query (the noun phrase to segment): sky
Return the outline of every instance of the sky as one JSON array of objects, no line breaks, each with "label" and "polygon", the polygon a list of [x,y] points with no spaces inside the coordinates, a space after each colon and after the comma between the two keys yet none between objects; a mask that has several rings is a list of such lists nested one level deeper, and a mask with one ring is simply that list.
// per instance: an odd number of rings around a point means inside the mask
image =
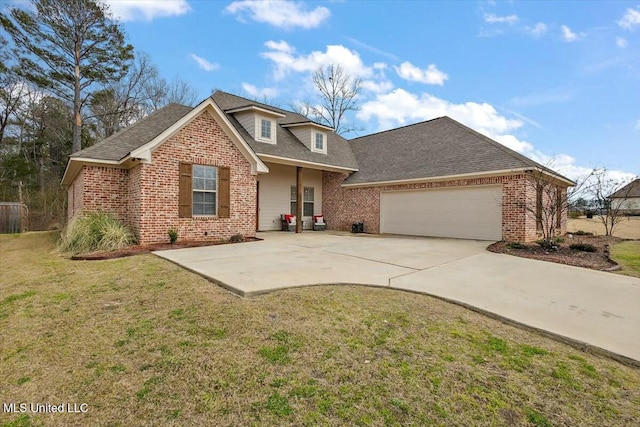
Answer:
[{"label": "sky", "polygon": [[443,116],[449,116],[523,154],[574,178],[595,167],[606,167],[617,180],[640,175],[640,0],[630,1],[310,1],[106,0],[136,50],[148,53],[164,77],[179,77],[195,88],[203,100],[216,89],[266,101],[282,108],[317,99],[310,75],[319,67],[334,63],[362,81],[358,110],[348,121],[364,129],[359,136]]}]

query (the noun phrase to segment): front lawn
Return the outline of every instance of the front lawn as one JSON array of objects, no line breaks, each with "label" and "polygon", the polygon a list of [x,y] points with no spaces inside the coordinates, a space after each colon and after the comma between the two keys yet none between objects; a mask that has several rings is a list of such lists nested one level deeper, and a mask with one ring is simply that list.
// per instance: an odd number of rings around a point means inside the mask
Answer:
[{"label": "front lawn", "polygon": [[558,425],[635,425],[640,417],[640,370],[582,352],[536,334],[516,328],[427,296],[385,289],[350,286],[329,286],[294,289],[242,300],[198,276],[149,254],[105,261],[69,261],[54,251],[55,232],[0,236],[0,389],[3,403],[88,404],[86,413],[0,413],[0,425],[34,426],[199,425],[474,425],[535,426]]},{"label": "front lawn", "polygon": [[620,273],[636,277],[640,277],[640,241],[627,241],[616,245],[611,248],[611,258],[622,267]]}]

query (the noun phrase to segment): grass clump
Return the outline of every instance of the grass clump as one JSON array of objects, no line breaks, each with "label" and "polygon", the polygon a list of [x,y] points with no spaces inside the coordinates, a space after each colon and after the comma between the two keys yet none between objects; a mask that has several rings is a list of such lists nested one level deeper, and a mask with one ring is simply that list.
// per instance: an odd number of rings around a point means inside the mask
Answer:
[{"label": "grass clump", "polygon": [[99,251],[111,251],[121,249],[136,243],[136,238],[132,232],[123,224],[111,214],[99,212],[93,212],[75,219],[70,223],[62,234],[58,246],[60,251],[68,253],[77,254],[87,253]]},{"label": "grass clump", "polygon": [[578,230],[574,232],[571,234],[578,236],[593,236],[593,233],[591,232],[587,232],[582,230]]},{"label": "grass clump", "polygon": [[575,243],[570,245],[570,249],[586,252],[596,252],[597,248],[594,246],[590,244],[582,243]]}]

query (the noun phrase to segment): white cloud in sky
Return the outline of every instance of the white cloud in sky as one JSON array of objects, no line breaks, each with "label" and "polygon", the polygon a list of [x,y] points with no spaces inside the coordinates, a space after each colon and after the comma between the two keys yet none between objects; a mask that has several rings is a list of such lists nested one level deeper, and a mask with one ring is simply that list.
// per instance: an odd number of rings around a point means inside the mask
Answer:
[{"label": "white cloud in sky", "polygon": [[264,44],[269,50],[261,53],[261,56],[273,62],[274,70],[274,78],[279,81],[291,72],[312,72],[321,67],[331,64],[339,64],[346,73],[354,77],[367,78],[373,76],[373,68],[365,66],[359,54],[341,45],[328,45],[325,52],[318,51],[314,51],[306,55],[297,53],[294,47],[283,41],[277,42],[273,41],[269,41]]},{"label": "white cloud in sky", "polygon": [[103,0],[110,8],[114,16],[122,21],[151,21],[156,18],[182,15],[192,10],[186,0]]},{"label": "white cloud in sky", "polygon": [[398,75],[405,80],[419,82],[427,84],[439,85],[443,86],[444,81],[448,79],[448,75],[438,69],[435,64],[430,64],[427,68],[423,70],[407,61],[405,61],[399,67],[395,66],[394,67]]},{"label": "white cloud in sky", "polygon": [[254,85],[244,82],[243,81],[242,86],[243,90],[253,97],[258,99],[262,98],[266,98],[268,99],[277,97],[279,93],[278,89],[265,87],[266,88],[259,88]]},{"label": "white cloud in sky", "polygon": [[626,30],[634,30],[638,26],[640,26],[640,10],[633,9],[631,8],[627,8],[622,18],[617,22],[620,27]]},{"label": "white cloud in sky", "polygon": [[519,20],[518,15],[499,16],[494,14],[490,14],[484,13],[484,22],[491,24],[498,24],[505,23],[511,25],[516,24]]},{"label": "white cloud in sky", "polygon": [[215,63],[212,63],[205,59],[191,52],[190,56],[198,65],[203,70],[208,72],[213,71],[219,68],[219,64]]},{"label": "white cloud in sky", "polygon": [[394,87],[393,83],[388,80],[382,80],[378,81],[372,80],[362,80],[361,85],[363,90],[375,93],[382,93],[390,91]]},{"label": "white cloud in sky", "polygon": [[524,29],[525,32],[530,35],[537,38],[542,36],[543,35],[547,32],[547,25],[541,22],[539,22],[532,26],[525,26]]},{"label": "white cloud in sky", "polygon": [[562,39],[566,42],[573,42],[578,40],[580,36],[572,31],[568,26],[564,25],[561,26],[562,35]]},{"label": "white cloud in sky", "polygon": [[616,40],[616,44],[618,47],[623,49],[627,47],[628,43],[628,42],[625,38],[621,37],[617,37]]},{"label": "white cloud in sky", "polygon": [[306,29],[315,28],[319,26],[330,17],[331,14],[329,9],[323,6],[318,6],[312,10],[305,9],[303,3],[277,0],[268,0],[260,1],[245,0],[241,1],[235,1],[228,5],[225,10],[230,13],[234,14],[240,22],[246,22],[246,17],[257,22],[265,23],[279,28],[292,29],[297,27]]}]

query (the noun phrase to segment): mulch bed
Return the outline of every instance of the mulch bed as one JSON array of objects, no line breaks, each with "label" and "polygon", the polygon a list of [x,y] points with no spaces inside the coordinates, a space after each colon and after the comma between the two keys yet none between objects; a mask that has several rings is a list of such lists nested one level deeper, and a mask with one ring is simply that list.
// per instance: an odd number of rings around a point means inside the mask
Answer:
[{"label": "mulch bed", "polygon": [[[569,265],[599,270],[608,270],[616,268],[617,264],[609,258],[609,248],[614,245],[625,240],[620,238],[608,236],[581,236],[573,235],[572,238],[567,235],[562,237],[563,240],[557,244],[557,250],[549,250],[542,247],[536,243],[530,243],[524,244],[525,248],[519,249],[511,246],[511,242],[498,242],[491,245],[486,249],[492,252],[500,253]],[[589,244],[597,248],[596,252],[586,252],[569,248],[572,243],[580,243]]]},{"label": "mulch bed", "polygon": [[[227,240],[218,240],[216,241],[178,241],[173,244],[167,243],[163,243],[144,245],[135,245],[119,250],[107,252],[96,252],[85,254],[75,255],[70,258],[73,260],[103,260],[119,258],[141,254],[148,253],[155,251],[198,247],[229,244],[235,243]],[[257,241],[263,240],[255,237],[245,237],[244,242]]]}]

